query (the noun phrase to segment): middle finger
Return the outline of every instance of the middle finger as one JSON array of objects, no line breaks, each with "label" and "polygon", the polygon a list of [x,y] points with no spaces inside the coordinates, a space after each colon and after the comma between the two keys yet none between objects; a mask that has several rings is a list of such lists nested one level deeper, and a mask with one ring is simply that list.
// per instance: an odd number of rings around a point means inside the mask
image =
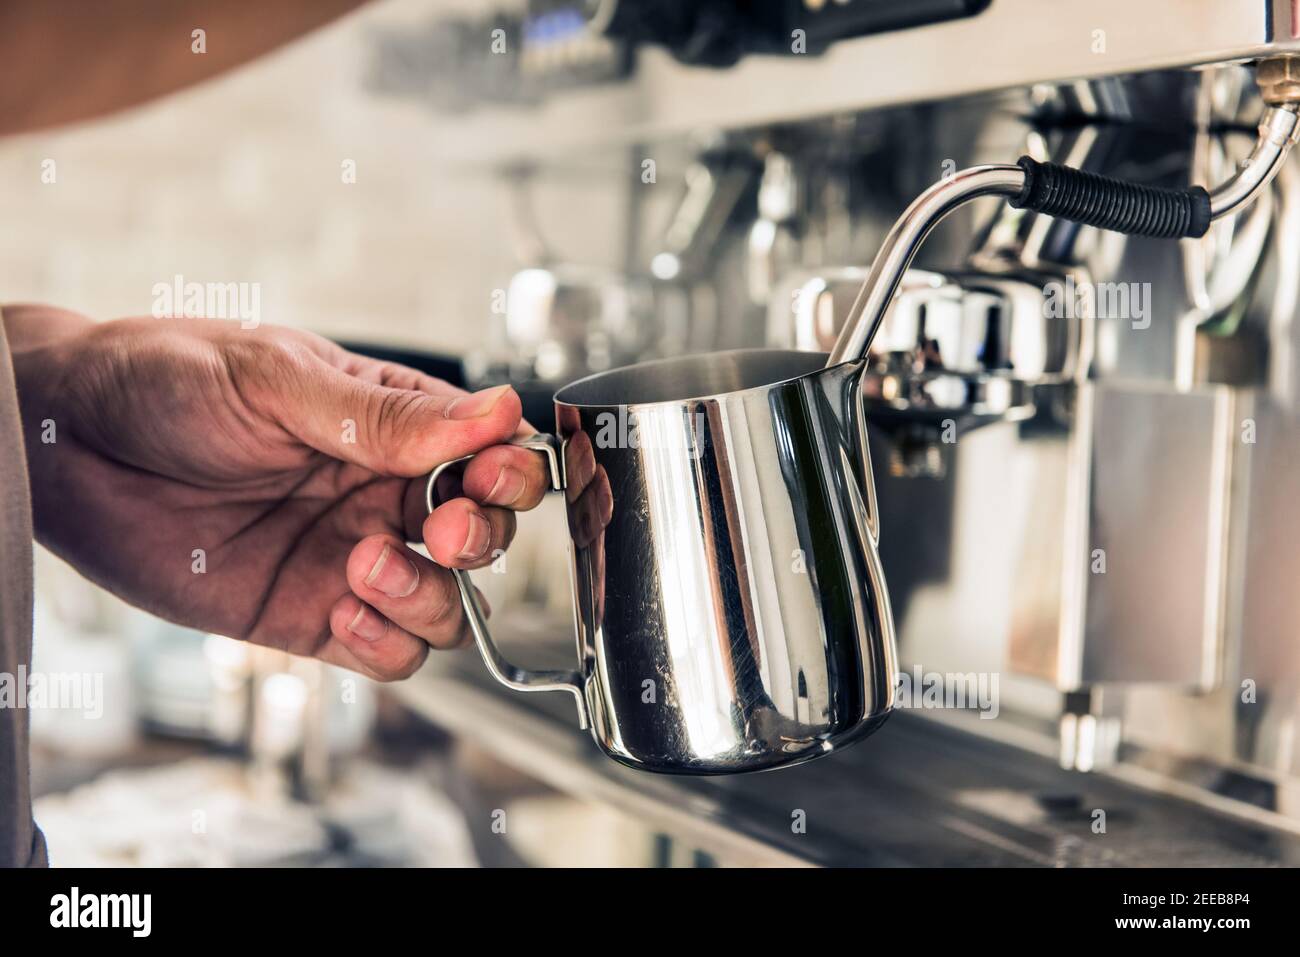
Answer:
[{"label": "middle finger", "polygon": [[459,646],[465,638],[461,602],[457,586],[450,573],[389,535],[374,535],[361,540],[353,549],[347,564],[347,582],[353,594],[385,619],[436,648],[443,649]]},{"label": "middle finger", "polygon": [[433,560],[444,567],[466,569],[481,568],[493,562],[504,550],[513,538],[516,530],[516,520],[513,512],[499,508],[481,506],[470,498],[456,498],[437,507],[423,522],[422,538]]}]

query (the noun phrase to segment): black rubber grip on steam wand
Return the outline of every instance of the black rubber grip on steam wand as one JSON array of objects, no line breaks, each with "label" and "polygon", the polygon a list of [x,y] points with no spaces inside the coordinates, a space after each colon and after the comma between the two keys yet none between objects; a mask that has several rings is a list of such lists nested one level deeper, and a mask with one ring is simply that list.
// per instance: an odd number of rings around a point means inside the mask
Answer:
[{"label": "black rubber grip on steam wand", "polygon": [[1023,155],[1017,163],[1025,172],[1025,183],[1020,193],[1009,201],[1013,207],[1028,209],[1075,222],[1121,233],[1166,238],[1201,237],[1211,222],[1209,194],[1203,187],[1195,186],[1180,190],[1144,186],[1051,163],[1041,163]]}]

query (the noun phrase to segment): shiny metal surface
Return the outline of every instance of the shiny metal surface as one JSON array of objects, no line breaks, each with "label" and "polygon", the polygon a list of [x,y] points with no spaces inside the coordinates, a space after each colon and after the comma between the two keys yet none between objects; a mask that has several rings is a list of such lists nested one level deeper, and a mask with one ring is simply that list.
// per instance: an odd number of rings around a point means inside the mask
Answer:
[{"label": "shiny metal surface", "polygon": [[1202,693],[1220,681],[1225,621],[1224,591],[1233,433],[1231,390],[1221,386],[1203,386],[1186,393],[1157,385],[1089,383],[1074,391],[1070,431],[1040,429],[1016,451],[1044,474],[1026,496],[1033,520],[1017,541],[1016,579],[1027,587],[1012,590],[1010,669],[1072,692],[1099,686],[1157,685]]},{"label": "shiny metal surface", "polygon": [[1101,684],[1155,683],[1202,692],[1218,684],[1223,656],[1225,570],[1228,541],[1228,498],[1235,433],[1231,389],[1208,385],[1183,393],[1155,386],[1100,385],[1082,392],[1081,401],[1091,405],[1081,421],[1090,427],[1086,488],[1087,550],[1077,563],[1085,603],[1078,655],[1057,678],[1063,688]]},{"label": "shiny metal surface", "polygon": [[[1294,866],[1300,863],[1300,832],[1279,816],[1221,802],[1216,808],[1158,791],[1151,775],[1120,777],[1123,767],[1089,776],[1059,769],[1051,754],[1025,742],[1026,729],[1014,734],[1008,721],[959,720],[940,722],[904,710],[871,743],[778,775],[646,776],[604,759],[571,724],[565,703],[545,695],[517,696],[501,688],[464,655],[437,655],[413,679],[390,686],[393,694],[440,726],[559,791],[614,806],[647,825],[698,844],[727,865],[920,866],[1049,866],[1053,867]],[[542,621],[532,612],[495,621],[510,652],[540,654],[553,664],[566,656],[564,624]],[[804,810],[810,825],[806,833],[791,830],[791,809]],[[1100,837],[1093,829],[1097,807],[1107,810],[1108,832]]]},{"label": "shiny metal surface", "polygon": [[[524,692],[563,691],[573,695],[577,706],[579,726],[586,729],[588,721],[581,676],[578,672],[558,670],[537,671],[520,668],[508,661],[496,646],[488,629],[487,618],[476,591],[465,572],[453,569],[453,575],[471,632],[489,673],[499,682],[512,690]],[[514,443],[541,453],[546,458],[553,491],[562,489],[561,467],[554,436],[534,435],[518,440]],[[469,456],[442,464],[431,473],[426,484],[425,501],[427,511],[432,512],[437,504],[437,482],[442,473],[450,467],[468,460]]]},{"label": "shiny metal surface", "polygon": [[[1085,5],[1069,0],[997,0],[978,16],[842,41],[820,56],[750,57],[728,70],[711,70],[679,64],[668,52],[652,48],[639,50],[637,71],[628,83],[584,91],[582,96],[550,99],[534,110],[489,109],[459,119],[465,134],[439,140],[439,151],[472,164],[495,161],[506,164],[525,158],[574,156],[604,146],[641,142],[648,136],[679,136],[698,129],[732,129],[905,104],[947,100],[976,93],[1045,84],[1067,84],[1085,77],[1102,77],[1247,60],[1300,50],[1300,27],[1292,0],[1093,0]],[[429,98],[428,85],[420,85],[418,95]]]},{"label": "shiny metal surface", "polygon": [[[1062,690],[1086,696],[1100,693],[1101,686],[1156,687],[1206,693],[1221,683],[1227,621],[1228,488],[1231,480],[1232,394],[1226,387],[1194,384],[1187,361],[1175,362],[1173,389],[1158,383],[1073,387],[1078,374],[1056,377],[1064,402],[1021,431],[1021,449],[1040,453],[1025,460],[1050,465],[1043,453],[1062,447],[1065,478],[1050,495],[1046,483],[1032,483],[1030,501],[1058,500],[1041,515],[1050,531],[1043,539],[1035,522],[1027,527],[1009,587],[1009,650],[1013,670],[1043,678]],[[943,300],[921,282],[890,302],[920,242],[938,220],[980,191],[945,181],[931,188],[897,221],[864,283],[836,346],[835,357],[867,352],[875,379],[891,395],[869,395],[917,425],[943,407],[924,390],[946,371],[1000,363],[979,338],[966,335],[967,322],[955,321],[945,338]],[[1260,198],[1281,170],[1296,136],[1297,117],[1290,109],[1270,108],[1264,115],[1252,155],[1232,178],[1211,193],[1211,217],[1226,220]],[[1119,707],[1103,721],[1084,711],[1061,722],[1062,760],[1083,771],[1113,760],[1119,741]],[[806,337],[833,327],[834,294],[825,280],[809,289],[818,308],[795,327]],[[1192,310],[1164,329],[1177,357],[1188,353],[1186,332],[1206,318]],[[1142,333],[1151,323],[1134,314],[1105,315],[1107,331],[1118,338],[1122,325]],[[919,582],[912,561],[903,563],[904,597]],[[1257,259],[1262,251],[1262,237],[1256,234],[1241,257]],[[905,650],[911,626],[907,598],[901,604]],[[1265,201],[1251,220],[1267,227],[1270,203]],[[971,605],[955,584],[949,590],[957,606]],[[1006,459],[986,462],[986,469],[1005,470]],[[988,257],[985,269],[1005,269],[997,257]],[[1192,347],[1231,348],[1212,340]],[[919,308],[904,303],[909,296],[924,302]],[[1042,303],[1048,287],[1032,291]],[[1150,288],[1150,273],[1136,272]],[[925,472],[942,478],[946,468]],[[966,291],[960,301],[980,299]]]},{"label": "shiny metal surface", "polygon": [[1255,200],[1277,173],[1300,132],[1300,120],[1294,106],[1286,107],[1269,107],[1260,122],[1256,144],[1252,152],[1243,164],[1237,175],[1211,192],[1211,218],[1217,219],[1240,210]]},{"label": "shiny metal surface", "polygon": [[[1047,572],[1054,600],[1037,601],[1019,581],[1012,589],[1011,659],[1064,690],[1086,694],[1100,685],[1152,685],[1206,693],[1220,685],[1228,616],[1228,507],[1232,454],[1232,393],[1225,387],[1194,388],[1193,349],[1231,350],[1231,343],[1198,342],[1188,335],[1206,317],[1194,309],[1184,313],[1173,327],[1174,389],[1148,383],[1136,388],[1080,386],[1076,408],[1061,407],[1074,422],[1066,452],[1070,480],[1060,514],[1067,516],[1059,538],[1046,543],[1051,562],[1035,562],[1028,577]],[[933,302],[916,311],[915,333],[903,321],[899,342],[873,342],[891,311],[891,300],[921,242],[939,220],[974,196],[1007,191],[1006,183],[981,188],[979,179],[1002,167],[981,167],[934,185],[897,220],[876,259],[833,350],[831,362],[866,352],[874,367],[901,355],[894,378],[878,383],[900,397],[894,408],[916,426],[935,412],[927,389],[939,374],[933,369],[941,341],[928,335]],[[1253,151],[1236,175],[1210,193],[1211,219],[1226,219],[1258,200],[1281,171],[1300,125],[1290,106],[1266,109]],[[1083,771],[1114,757],[1119,741],[1118,717],[1069,719],[1061,724],[1062,760]],[[1143,331],[1150,320],[1123,313],[1104,317],[1111,333],[1124,321]],[[948,346],[959,367],[965,358],[960,336]],[[921,343],[921,360],[906,361],[908,344]],[[1122,567],[1107,574],[1107,561],[1122,555]],[[1104,729],[1105,745],[1099,748],[1097,736]],[[1256,218],[1267,223],[1266,208]]]},{"label": "shiny metal surface", "polygon": [[916,282],[900,295],[868,352],[879,363],[900,355],[925,368],[959,374],[998,373],[1028,381],[1061,381],[1072,377],[1077,367],[1079,348],[1078,318],[1073,301],[1054,315],[1047,300],[1054,281],[1058,287],[1065,285],[1060,278],[1043,273],[1022,276],[969,273],[927,273],[925,283]]},{"label": "shiny metal surface", "polygon": [[494,646],[466,575],[457,575],[476,639],[494,677],[515,690],[573,690],[578,680],[595,741],[606,754],[632,767],[659,772],[710,774],[760,770],[807,761],[858,740],[878,726],[893,707],[897,677],[891,609],[877,552],[877,518],[860,389],[862,362],[825,369],[822,354],[753,350],[659,361],[589,377],[560,390],[556,397],[572,560],[579,666],[577,675],[528,673],[507,663]]},{"label": "shiny metal surface", "polygon": [[[1088,287],[1086,273],[1077,269],[1070,275],[1042,270],[1013,270],[1002,264],[1000,274],[967,271],[946,273],[916,269],[906,271],[870,345],[863,387],[874,423],[886,412],[916,420],[950,418],[964,429],[984,421],[1023,419],[1033,413],[1033,389],[1039,385],[1069,381],[1086,374],[1091,352],[1092,306],[1086,297],[1076,302],[1074,286]],[[788,295],[778,296],[768,314],[769,343],[813,350],[827,348],[846,325],[854,293],[863,285],[864,273],[856,268],[832,268],[795,276]]]},{"label": "shiny metal surface", "polygon": [[[1024,187],[1025,175],[1021,167],[1001,164],[974,167],[956,172],[925,190],[902,214],[886,236],[828,360],[829,367],[865,356],[903,277],[930,231],[949,214],[976,198],[989,195],[1014,196]],[[1211,220],[1216,220],[1238,211],[1255,200],[1276,175],[1300,132],[1300,120],[1293,107],[1269,107],[1261,120],[1256,146],[1238,174],[1210,192]]]},{"label": "shiny metal surface", "polygon": [[645,328],[648,311],[648,289],[615,270],[571,264],[555,264],[522,269],[512,276],[507,289],[503,347],[509,350],[511,363],[520,376],[559,381],[624,362],[642,346],[639,337]]},{"label": "shiny metal surface", "polygon": [[[1011,232],[1021,248],[995,245],[996,258],[1047,270],[1086,268],[1095,283],[1143,290],[1143,312],[1099,315],[1086,381],[1036,387],[1032,419],[988,424],[948,444],[907,435],[907,467],[878,469],[882,562],[887,570],[903,666],[1002,675],[1003,718],[973,723],[993,735],[1030,716],[1045,723],[1047,753],[1055,756],[1059,736],[1071,768],[1103,766],[1122,720],[1119,773],[1138,773],[1187,797],[1271,809],[1300,821],[1300,659],[1294,642],[1300,617],[1300,512],[1293,493],[1300,462],[1300,376],[1298,163],[1292,156],[1252,205],[1219,219],[1200,244],[1120,237],[1003,207],[998,239]],[[596,143],[649,142],[639,155],[661,157],[677,133],[703,125],[747,130],[778,115],[796,120],[780,142],[794,160],[809,162],[807,144],[833,138],[816,114],[911,100],[930,100],[922,107],[856,116],[874,134],[845,146],[865,161],[854,181],[870,188],[850,210],[857,231],[853,245],[803,243],[795,272],[826,281],[793,301],[810,304],[798,343],[774,338],[768,344],[825,351],[867,273],[859,268],[849,284],[830,281],[837,263],[867,263],[899,210],[948,166],[1003,162],[1021,152],[1153,185],[1220,184],[1231,178],[1255,141],[1254,124],[1263,111],[1247,60],[1298,44],[1291,1],[1186,0],[1064,5],[1044,18],[1041,0],[994,4],[987,18],[849,42],[822,59],[754,60],[718,74],[678,66],[650,50],[634,90],[591,91],[532,113],[475,117],[499,152],[571,158]],[[973,206],[948,218],[915,260],[926,270],[996,269],[999,263],[963,260],[969,249],[987,249]],[[692,291],[728,304],[745,300],[743,261],[723,247]],[[779,778],[782,782],[890,752],[909,715],[872,746]],[[713,348],[708,314],[692,315],[665,354]],[[1203,116],[1191,110],[1198,81],[1228,72],[1242,96],[1215,96]],[[1097,682],[1077,693],[1105,697],[1106,714],[1062,707],[1061,687],[1077,687],[1084,675]],[[1218,212],[1253,192],[1252,179],[1271,164],[1252,163],[1244,177],[1215,190]],[[1028,44],[1008,18],[1058,36],[1081,36],[1084,42]],[[882,464],[900,447],[899,435],[872,425],[873,455]],[[1227,543],[1220,542],[1221,442],[1227,428]],[[1137,71],[1146,72],[1054,87],[1025,87],[1031,80]],[[566,712],[558,696],[532,695],[518,706]],[[1207,166],[1188,148],[1192,137],[1223,152]],[[777,287],[770,316],[791,314],[790,289]],[[1109,578],[1088,569],[1094,548],[1106,549]],[[1225,64],[1196,72],[1152,69],[1192,62]],[[1093,29],[1109,34],[1105,56],[1092,50]],[[738,208],[736,234],[756,217],[757,210]],[[483,137],[469,138],[474,163],[483,160]],[[588,748],[593,765],[624,772]],[[823,778],[829,790],[847,786],[847,776]],[[1071,134],[1080,138],[1078,151],[1058,145]],[[1049,111],[1042,104],[1055,98],[1076,100]],[[1014,85],[998,97],[969,94]],[[506,651],[528,661],[522,641]],[[1226,574],[1211,568],[1226,550]],[[672,785],[731,784],[713,779]]]},{"label": "shiny metal surface", "polygon": [[858,359],[864,356],[889,306],[900,281],[931,230],[947,215],[971,200],[987,195],[1014,196],[1022,189],[1025,179],[1024,171],[1015,165],[987,165],[959,171],[930,187],[911,203],[888,233],[873,263],[828,360],[829,366]]}]

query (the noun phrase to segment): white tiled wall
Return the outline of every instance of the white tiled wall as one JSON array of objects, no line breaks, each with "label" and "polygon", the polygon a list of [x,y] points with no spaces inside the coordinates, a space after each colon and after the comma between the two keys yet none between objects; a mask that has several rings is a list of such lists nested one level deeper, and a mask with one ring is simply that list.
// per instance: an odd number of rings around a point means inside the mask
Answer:
[{"label": "white tiled wall", "polygon": [[[0,301],[44,301],[106,318],[150,312],[153,286],[181,273],[188,281],[261,283],[262,321],[307,327],[332,334],[410,343],[445,352],[463,352],[482,340],[492,295],[516,266],[507,243],[507,195],[489,170],[437,162],[447,139],[460,136],[455,118],[437,117],[416,102],[385,100],[364,90],[374,28],[429,17],[444,5],[426,0],[387,0],[352,15],[263,61],[155,104],[80,127],[0,141]],[[553,224],[558,251],[564,258],[605,262],[618,250],[617,191],[581,179],[541,193],[538,206]],[[356,161],[357,183],[342,183],[343,161]],[[56,183],[42,183],[43,161],[54,160]]]}]

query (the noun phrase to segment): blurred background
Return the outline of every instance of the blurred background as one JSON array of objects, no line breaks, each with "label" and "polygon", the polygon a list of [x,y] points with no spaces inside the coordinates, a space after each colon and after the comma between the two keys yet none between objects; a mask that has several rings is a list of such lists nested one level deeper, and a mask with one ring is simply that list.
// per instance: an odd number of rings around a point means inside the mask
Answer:
[{"label": "blurred background", "polygon": [[[1262,200],[1197,243],[1130,240],[981,202],[958,213],[926,244],[872,355],[871,445],[882,509],[882,552],[907,675],[975,676],[996,687],[996,706],[916,704],[860,748],[772,776],[688,781],[638,774],[599,757],[560,695],[512,695],[492,685],[473,649],[436,657],[411,681],[381,688],[338,670],[168,625],[123,605],[38,549],[34,671],[98,675],[95,707],[32,710],[37,813],[56,865],[311,866],[1300,863],[1300,549],[1300,394],[1297,390],[1300,188],[1294,157]],[[164,101],[79,128],[0,140],[0,287],[7,301],[47,302],[105,319],[151,313],[158,282],[258,283],[263,322],[301,327],[472,386],[513,382],[534,425],[549,427],[553,389],[581,375],[639,359],[748,346],[827,350],[890,223],[921,190],[958,169],[1024,154],[1164,186],[1221,182],[1250,151],[1261,106],[1251,60],[1298,51],[1289,7],[1246,0],[1097,0],[774,0],[770,5],[716,0],[381,0],[274,55]],[[530,667],[573,667],[563,506],[551,500],[523,519],[504,574],[476,573],[509,654]],[[1064,282],[1137,287],[1146,306],[1051,315],[1044,300]],[[1098,575],[1097,548],[1118,565]]]},{"label": "blurred background", "polygon": [[[150,314],[158,282],[257,282],[263,322],[307,328],[331,337],[460,357],[484,352],[491,335],[493,291],[505,289],[517,264],[506,226],[513,200],[452,118],[432,117],[426,104],[387,97],[376,89],[384,64],[382,38],[424,31],[442,12],[475,11],[477,4],[394,0],[377,4],[225,77],[105,121],[0,141],[0,176],[8,183],[0,208],[11,228],[0,239],[0,284],[7,300],[54,303],[102,319]],[[451,740],[382,700],[369,680],[220,637],[193,633],[129,608],[38,548],[34,671],[102,674],[102,708],[32,710],[37,808],[56,865],[252,865],[273,863],[467,865],[478,861],[462,811],[447,797]],[[582,261],[613,263],[620,228],[618,192],[575,174],[547,184],[545,201],[556,243]],[[54,183],[41,180],[45,161],[53,160]],[[575,864],[588,852],[579,847],[566,853]]]}]

